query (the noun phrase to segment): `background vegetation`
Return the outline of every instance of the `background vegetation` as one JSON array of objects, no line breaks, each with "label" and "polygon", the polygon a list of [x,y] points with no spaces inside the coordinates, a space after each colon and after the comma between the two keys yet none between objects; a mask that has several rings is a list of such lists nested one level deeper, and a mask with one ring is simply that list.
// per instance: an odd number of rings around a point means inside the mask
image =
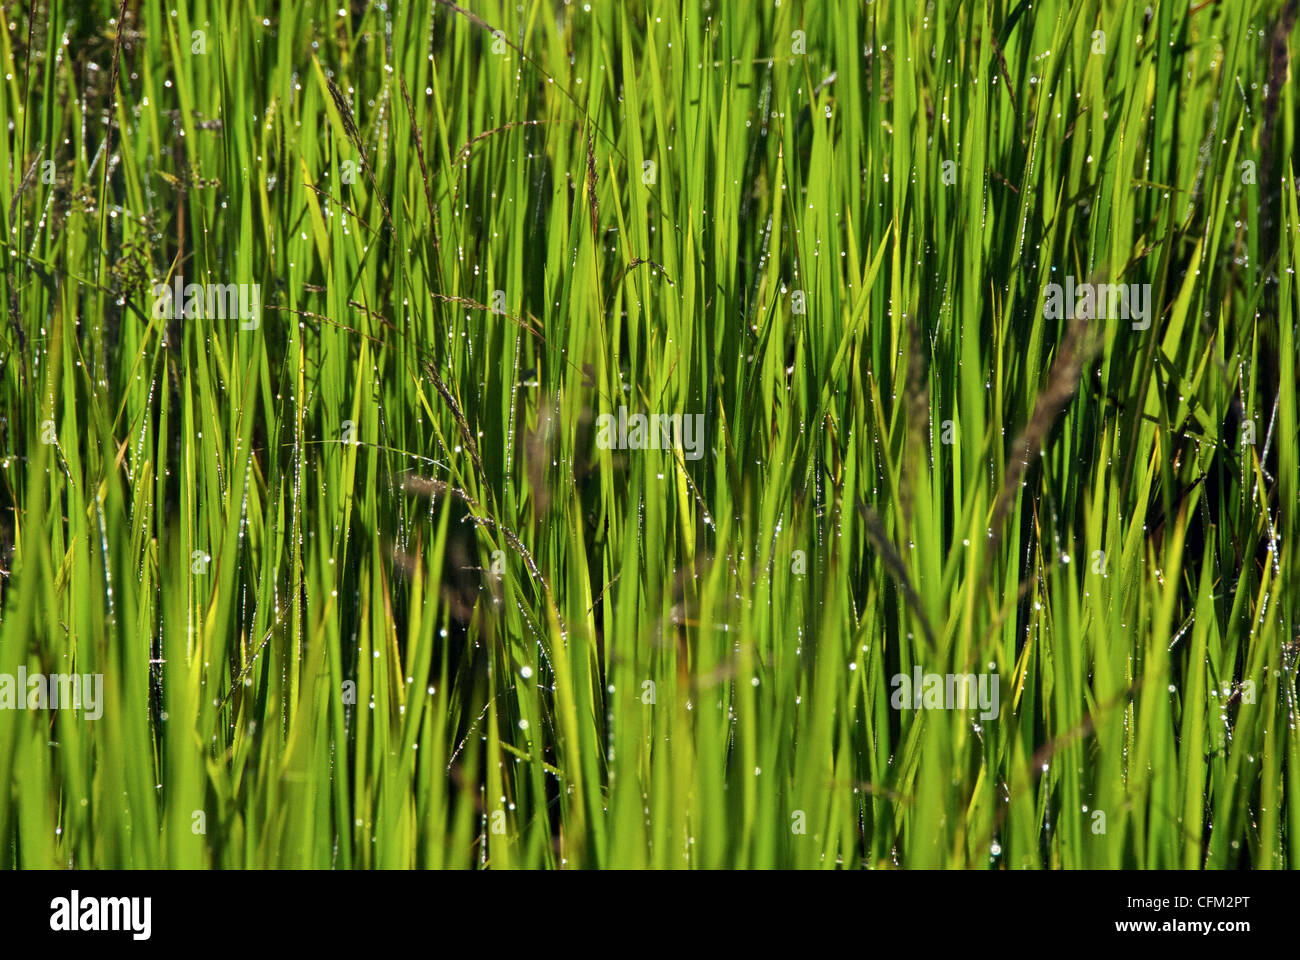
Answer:
[{"label": "background vegetation", "polygon": [[[1297,456],[1294,0],[1138,4],[1108,0],[466,2],[294,3],[33,0],[7,4],[0,36],[0,216],[5,222],[0,280],[0,669],[104,674],[103,718],[66,711],[0,711],[0,863],[12,867],[1292,867],[1300,863],[1300,739],[1296,732]],[[1045,284],[1066,277],[1152,285],[1152,326],[1044,319]],[[624,404],[631,412],[703,414],[706,456],[596,448],[595,418]],[[996,670],[1002,713],[892,710],[891,676]],[[256,330],[232,318],[154,319],[151,283],[260,283],[263,312]]]}]

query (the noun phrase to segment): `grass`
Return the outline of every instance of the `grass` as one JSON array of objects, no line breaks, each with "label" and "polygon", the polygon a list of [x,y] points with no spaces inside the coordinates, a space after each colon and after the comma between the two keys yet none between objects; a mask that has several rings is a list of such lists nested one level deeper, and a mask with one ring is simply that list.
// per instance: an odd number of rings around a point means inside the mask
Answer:
[{"label": "grass", "polygon": [[[347,4],[39,0],[9,8],[0,34],[3,260],[0,276],[0,672],[103,674],[103,711],[0,710],[0,863],[7,867],[628,868],[1283,868],[1300,866],[1300,738],[1296,729],[1298,437],[1296,411],[1296,4],[1287,0],[1136,4],[1094,0],[732,3],[728,0]],[[914,671],[997,674],[1001,713],[892,708],[892,676]],[[1066,278],[1150,286],[1150,325],[1046,317],[1049,284]],[[598,417],[636,412],[703,416],[704,453],[599,448]],[[260,284],[261,319],[154,317],[152,285]]]}]

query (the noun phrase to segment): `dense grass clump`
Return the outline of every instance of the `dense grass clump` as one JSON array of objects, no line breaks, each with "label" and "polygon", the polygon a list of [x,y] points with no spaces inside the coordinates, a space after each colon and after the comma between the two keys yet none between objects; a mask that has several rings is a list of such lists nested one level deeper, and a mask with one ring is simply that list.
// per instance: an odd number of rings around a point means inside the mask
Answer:
[{"label": "dense grass clump", "polygon": [[[1296,20],[1294,0],[1129,3],[1118,0],[763,0],[282,3],[34,0],[8,7],[0,37],[0,218],[0,863],[7,867],[1294,867],[1300,864],[1300,736],[1296,731],[1300,510],[1296,399]],[[5,676],[102,676],[96,709],[3,698]],[[1106,284],[1093,305],[1073,292]]]}]

